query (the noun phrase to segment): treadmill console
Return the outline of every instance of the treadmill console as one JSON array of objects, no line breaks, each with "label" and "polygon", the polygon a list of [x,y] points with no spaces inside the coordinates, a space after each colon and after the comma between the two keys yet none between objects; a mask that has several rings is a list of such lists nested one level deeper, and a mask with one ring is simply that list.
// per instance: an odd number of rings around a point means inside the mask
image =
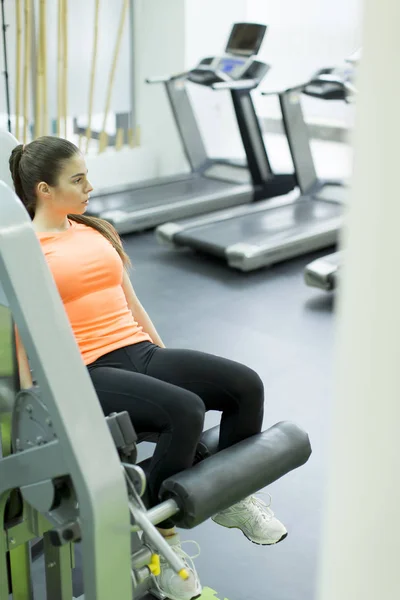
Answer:
[{"label": "treadmill console", "polygon": [[248,57],[258,54],[266,32],[267,26],[254,23],[236,23],[233,27],[225,50],[227,54],[239,55]]},{"label": "treadmill console", "polygon": [[[264,76],[268,69],[267,65],[258,61],[254,61],[254,57],[258,52],[261,46],[267,27],[263,25],[251,23],[236,23],[233,27],[226,48],[226,54],[220,57],[208,57],[201,60],[198,65],[187,74],[188,80],[201,85],[210,86],[215,83],[222,82],[236,81],[251,78],[256,79],[258,74],[260,80]],[[260,65],[260,69],[255,68],[257,64]]]},{"label": "treadmill console", "polygon": [[239,79],[243,72],[243,67],[247,65],[247,60],[236,56],[226,56],[219,59],[219,60],[216,66],[216,69],[228,75],[233,79]]},{"label": "treadmill console", "polygon": [[347,64],[334,68],[321,69],[314,74],[309,82],[305,87],[303,91],[306,95],[326,100],[346,100],[349,93],[347,84],[353,84],[355,76],[355,64]]}]

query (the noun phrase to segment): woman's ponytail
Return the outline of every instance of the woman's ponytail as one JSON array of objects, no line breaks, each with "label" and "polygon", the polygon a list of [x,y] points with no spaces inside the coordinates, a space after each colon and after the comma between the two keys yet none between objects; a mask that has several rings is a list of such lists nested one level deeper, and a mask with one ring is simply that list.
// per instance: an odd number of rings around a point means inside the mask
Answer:
[{"label": "woman's ponytail", "polygon": [[27,210],[32,220],[34,216],[34,211],[32,206],[29,205],[32,204],[28,201],[24,192],[22,180],[21,175],[21,161],[23,156],[24,150],[24,145],[19,143],[13,150],[10,157],[9,162],[9,166],[14,186],[15,191]]}]

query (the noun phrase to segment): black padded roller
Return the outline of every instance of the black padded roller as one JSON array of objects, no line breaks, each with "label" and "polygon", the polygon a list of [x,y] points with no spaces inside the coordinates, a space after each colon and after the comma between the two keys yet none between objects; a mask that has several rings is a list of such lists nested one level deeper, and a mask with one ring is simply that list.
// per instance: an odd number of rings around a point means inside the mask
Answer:
[{"label": "black padded roller", "polygon": [[194,463],[195,464],[205,459],[218,452],[219,439],[220,431],[220,426],[218,425],[203,432],[197,447],[196,452]]},{"label": "black padded roller", "polygon": [[266,431],[251,437],[202,461],[193,467],[165,480],[160,491],[160,497],[162,501],[172,498],[176,501],[181,510],[173,520],[180,527],[190,529],[200,524],[212,516],[270,484],[289,472],[305,464],[311,454],[310,442],[307,434],[293,423],[281,422]]}]

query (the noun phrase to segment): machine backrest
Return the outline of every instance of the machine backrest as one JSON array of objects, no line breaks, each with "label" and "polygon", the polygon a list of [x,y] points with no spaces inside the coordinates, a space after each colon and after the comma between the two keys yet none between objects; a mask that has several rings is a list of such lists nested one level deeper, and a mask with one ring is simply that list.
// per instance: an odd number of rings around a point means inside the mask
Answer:
[{"label": "machine backrest", "polygon": [[[54,433],[54,440],[44,445],[35,436],[31,448],[21,456],[10,456],[7,461],[1,460],[1,501],[7,492],[17,487],[34,487],[37,491],[35,484],[64,475],[69,476],[79,501],[80,521],[84,566],[83,583],[87,600],[108,600],[113,593],[124,600],[132,597],[131,554],[131,538],[127,494],[127,482],[115,444],[105,419],[88,372],[84,364],[56,286],[27,212],[11,188],[0,180],[0,281],[39,386],[41,402],[45,404],[50,416],[46,424]],[[12,404],[16,369],[12,346],[13,326],[9,311],[4,311],[3,329],[5,353],[3,357],[5,389],[10,395],[4,394],[7,410]],[[4,414],[2,432],[2,446],[10,448],[10,412]],[[21,265],[21,255],[30,257],[29,269]],[[18,420],[20,415],[15,412],[12,417]],[[6,163],[4,155],[0,163]],[[110,578],[112,572],[116,578]]]},{"label": "machine backrest", "polygon": [[18,140],[10,133],[8,131],[0,130],[0,180],[4,181],[8,185],[13,188],[12,180],[9,168],[9,158],[13,149],[19,144]]},{"label": "machine backrest", "polygon": [[[8,453],[7,449],[10,427],[10,423],[11,413],[17,391],[19,387],[15,346],[14,326],[11,312],[0,282],[0,456]],[[9,168],[9,159],[12,151],[19,142],[9,131],[0,130],[0,181],[3,181],[12,188],[13,186],[11,175]]]},{"label": "machine backrest", "polygon": [[15,345],[14,325],[10,309],[9,308],[3,291],[0,284],[0,456],[8,455],[10,451],[9,443],[12,408],[14,404],[16,394],[19,388],[19,383]]}]

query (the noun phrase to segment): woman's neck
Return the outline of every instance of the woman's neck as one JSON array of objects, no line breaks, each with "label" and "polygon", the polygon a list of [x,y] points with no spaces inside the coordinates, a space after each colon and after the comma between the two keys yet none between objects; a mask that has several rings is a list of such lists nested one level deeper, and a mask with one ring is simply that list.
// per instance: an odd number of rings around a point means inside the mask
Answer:
[{"label": "woman's neck", "polygon": [[70,223],[68,220],[67,216],[53,215],[44,214],[41,212],[37,211],[33,220],[33,226],[36,232],[61,232],[65,231],[71,227]]}]

